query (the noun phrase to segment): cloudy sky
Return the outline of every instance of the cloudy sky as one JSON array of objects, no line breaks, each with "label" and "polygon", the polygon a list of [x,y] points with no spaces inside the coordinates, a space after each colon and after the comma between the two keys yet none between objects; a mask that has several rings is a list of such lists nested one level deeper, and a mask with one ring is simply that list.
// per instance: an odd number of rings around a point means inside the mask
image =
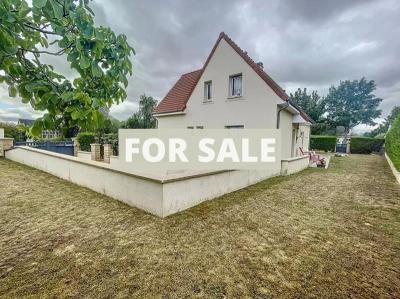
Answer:
[{"label": "cloudy sky", "polygon": [[[146,93],[160,100],[182,73],[201,68],[205,60],[221,31],[226,33],[255,60],[263,62],[265,70],[288,92],[293,91],[299,87],[318,90],[321,95],[326,94],[329,87],[338,84],[340,80],[365,78],[375,80],[378,87],[375,94],[383,99],[381,107],[384,117],[395,104],[400,105],[400,1],[394,0],[371,1],[365,0],[339,0],[331,1],[309,0],[253,1],[230,1],[161,0],[157,1],[95,0],[91,4],[96,14],[95,20],[97,24],[110,26],[116,32],[126,34],[130,43],[135,49],[137,53],[133,59],[134,65],[134,74],[130,80],[127,99],[122,105],[111,107],[111,114],[122,121],[137,110],[137,102],[140,94]],[[0,84],[0,120],[14,120],[18,118],[34,118],[41,115],[15,99],[9,99],[6,86]],[[70,70],[63,57],[51,57],[46,60],[55,65],[58,70],[73,79],[75,73]]]}]

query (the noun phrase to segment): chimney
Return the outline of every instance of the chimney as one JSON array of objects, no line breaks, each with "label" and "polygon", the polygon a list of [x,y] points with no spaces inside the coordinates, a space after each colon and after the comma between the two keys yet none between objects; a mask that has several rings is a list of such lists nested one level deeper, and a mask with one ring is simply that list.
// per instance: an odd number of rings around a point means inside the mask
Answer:
[{"label": "chimney", "polygon": [[262,62],[257,62],[257,66],[261,68],[262,70],[264,67]]}]

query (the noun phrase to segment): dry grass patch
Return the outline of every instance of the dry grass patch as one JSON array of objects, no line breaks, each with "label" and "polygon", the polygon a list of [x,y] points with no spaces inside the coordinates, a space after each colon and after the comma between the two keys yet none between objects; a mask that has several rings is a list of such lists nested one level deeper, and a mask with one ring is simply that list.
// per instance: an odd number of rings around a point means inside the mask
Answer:
[{"label": "dry grass patch", "polygon": [[333,158],[329,170],[310,169],[296,175],[270,179],[248,188],[224,196],[168,218],[161,219],[111,199],[23,165],[0,159],[0,295],[6,298],[31,295],[37,297],[178,297],[218,298],[247,297],[259,298],[278,297],[400,297],[400,191],[383,157],[354,155],[347,158]]}]

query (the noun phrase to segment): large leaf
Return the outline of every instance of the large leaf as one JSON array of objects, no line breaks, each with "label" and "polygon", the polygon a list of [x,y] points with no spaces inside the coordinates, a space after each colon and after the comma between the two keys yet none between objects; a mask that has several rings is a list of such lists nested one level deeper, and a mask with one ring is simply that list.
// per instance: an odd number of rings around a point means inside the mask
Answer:
[{"label": "large leaf", "polygon": [[39,136],[41,134],[43,126],[43,122],[41,118],[39,118],[33,123],[35,124],[31,127],[31,131],[30,129],[32,135],[35,136]]},{"label": "large leaf", "polygon": [[17,93],[17,90],[15,86],[11,85],[11,87],[10,85],[8,89],[9,93],[9,96],[12,97],[16,97]]},{"label": "large leaf", "polygon": [[44,7],[46,5],[47,1],[48,0],[33,0],[32,4],[33,4],[34,7],[39,8],[39,9]]},{"label": "large leaf", "polygon": [[81,56],[79,65],[80,65],[81,68],[84,69],[88,68],[90,65],[90,61],[87,57],[83,55],[84,56]]}]

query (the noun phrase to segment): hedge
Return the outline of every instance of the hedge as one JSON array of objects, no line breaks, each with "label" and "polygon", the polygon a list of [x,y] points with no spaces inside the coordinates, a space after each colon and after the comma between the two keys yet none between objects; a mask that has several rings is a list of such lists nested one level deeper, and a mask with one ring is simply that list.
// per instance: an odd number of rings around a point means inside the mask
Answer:
[{"label": "hedge", "polygon": [[373,152],[380,152],[381,149],[385,142],[385,139],[383,138],[360,137],[359,137],[353,137],[351,138],[350,147],[350,152],[356,154],[370,154]]},{"label": "hedge", "polygon": [[398,171],[400,171],[400,114],[394,121],[389,131],[386,136],[385,147],[386,152],[395,166]]},{"label": "hedge", "polygon": [[91,151],[91,147],[90,144],[95,143],[96,139],[96,135],[95,133],[87,132],[82,132],[77,135],[77,139],[80,145],[80,149],[83,151]]},{"label": "hedge", "polygon": [[310,139],[310,149],[313,150],[331,151],[331,152],[335,151],[336,140],[336,136],[330,136],[316,135],[312,135]]},{"label": "hedge", "polygon": [[118,133],[111,133],[109,134],[105,134],[101,139],[101,143],[104,144],[110,144],[112,145],[113,153],[114,155],[118,155]]}]

